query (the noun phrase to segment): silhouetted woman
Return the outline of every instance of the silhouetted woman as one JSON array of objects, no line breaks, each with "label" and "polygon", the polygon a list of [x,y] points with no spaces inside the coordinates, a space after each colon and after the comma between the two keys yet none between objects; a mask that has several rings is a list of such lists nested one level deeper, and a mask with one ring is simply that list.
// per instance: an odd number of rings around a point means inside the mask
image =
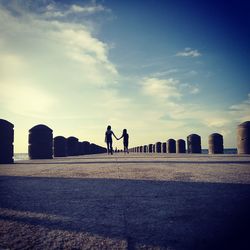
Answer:
[{"label": "silhouetted woman", "polygon": [[124,152],[125,153],[129,153],[128,149],[129,137],[128,132],[127,134],[127,129],[125,129],[124,128],[123,133],[122,135],[119,139],[123,138]]},{"label": "silhouetted woman", "polygon": [[105,134],[105,141],[107,144],[107,151],[108,155],[109,153],[113,154],[112,139],[112,134],[118,141],[118,139],[115,135],[111,129],[111,128],[110,124],[107,128],[107,130]]}]

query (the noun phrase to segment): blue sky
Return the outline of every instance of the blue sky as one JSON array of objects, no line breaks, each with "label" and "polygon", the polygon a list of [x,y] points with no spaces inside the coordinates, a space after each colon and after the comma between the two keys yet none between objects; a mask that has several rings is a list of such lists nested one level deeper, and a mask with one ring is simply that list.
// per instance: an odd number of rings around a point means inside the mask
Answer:
[{"label": "blue sky", "polygon": [[[117,135],[121,134],[123,128],[127,128],[130,135],[130,146],[143,145],[172,138],[176,139],[183,138],[192,133],[196,133],[202,136],[202,146],[206,149],[208,135],[215,132],[223,133],[226,147],[236,147],[236,125],[250,119],[250,45],[250,31],[249,4],[245,1],[136,1],[117,1],[113,0],[93,1],[58,1],[42,0],[34,1],[0,0],[0,116],[15,124],[15,152],[27,152],[27,144],[28,130],[35,125],[43,123],[51,127],[56,135],[70,136],[104,145],[104,134],[106,126],[110,124]],[[115,146],[121,147],[122,143],[118,141]]]}]

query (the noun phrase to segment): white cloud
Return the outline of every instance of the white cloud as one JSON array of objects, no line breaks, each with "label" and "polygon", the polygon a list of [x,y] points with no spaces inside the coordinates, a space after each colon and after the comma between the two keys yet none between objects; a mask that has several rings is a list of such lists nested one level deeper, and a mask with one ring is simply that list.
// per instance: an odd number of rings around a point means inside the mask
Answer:
[{"label": "white cloud", "polygon": [[77,13],[81,12],[82,13],[87,13],[91,14],[104,11],[108,10],[103,6],[101,5],[95,5],[97,4],[90,6],[83,6],[85,7],[77,5],[75,5],[75,4],[71,6],[70,9],[71,12]]},{"label": "white cloud", "polygon": [[162,98],[166,99],[171,98],[177,98],[181,97],[181,94],[177,86],[179,82],[178,80],[174,80],[173,78],[165,79],[153,78],[147,77],[143,79],[141,83],[143,93],[147,95],[152,96],[156,98]]},{"label": "white cloud", "polygon": [[55,18],[66,17],[70,15],[91,15],[102,12],[110,12],[110,9],[106,8],[102,5],[101,4],[97,4],[94,2],[90,3],[92,4],[86,5],[80,5],[74,4],[70,6],[66,6],[63,10],[60,5],[53,3],[48,4],[46,7],[44,15],[47,17],[51,18]]},{"label": "white cloud", "polygon": [[185,93],[196,94],[198,94],[200,91],[199,87],[197,85],[193,84],[186,83],[182,83],[181,85],[180,83],[180,86]]},{"label": "white cloud", "polygon": [[151,76],[154,77],[162,77],[174,74],[178,72],[179,70],[175,68],[171,69],[164,71],[157,72],[152,74]]},{"label": "white cloud", "polygon": [[248,99],[245,100],[238,104],[232,105],[229,109],[230,114],[231,114],[236,118],[234,119],[240,122],[249,121],[250,121],[250,93],[248,93]]},{"label": "white cloud", "polygon": [[226,125],[230,123],[230,120],[225,118],[216,117],[216,114],[209,114],[210,117],[206,118],[205,115],[202,122],[207,126],[213,128],[222,128],[226,126]]},{"label": "white cloud", "polygon": [[202,55],[198,50],[189,48],[185,48],[184,51],[177,52],[176,55],[176,56],[187,57],[198,57]]}]

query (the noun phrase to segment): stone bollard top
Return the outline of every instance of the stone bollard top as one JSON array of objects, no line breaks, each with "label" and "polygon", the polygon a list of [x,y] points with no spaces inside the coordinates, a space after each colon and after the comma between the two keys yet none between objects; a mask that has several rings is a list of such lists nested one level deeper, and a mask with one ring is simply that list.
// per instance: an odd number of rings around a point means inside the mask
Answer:
[{"label": "stone bollard top", "polygon": [[39,130],[44,130],[51,131],[52,133],[53,130],[47,126],[42,124],[38,124],[40,125],[37,125],[33,127],[29,130],[29,132]]}]

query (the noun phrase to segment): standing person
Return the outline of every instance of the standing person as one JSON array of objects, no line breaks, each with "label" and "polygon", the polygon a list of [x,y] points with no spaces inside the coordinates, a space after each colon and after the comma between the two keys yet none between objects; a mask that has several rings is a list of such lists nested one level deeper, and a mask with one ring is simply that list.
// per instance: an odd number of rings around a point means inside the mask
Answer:
[{"label": "standing person", "polygon": [[112,156],[113,153],[112,140],[112,134],[118,141],[118,139],[115,135],[111,129],[111,128],[110,124],[107,128],[107,130],[105,134],[105,141],[107,144],[107,151],[108,155],[110,152]]},{"label": "standing person", "polygon": [[128,148],[129,138],[129,134],[127,133],[127,129],[125,129],[124,128],[123,133],[122,135],[119,139],[123,138],[124,152],[125,153],[129,153]]}]

